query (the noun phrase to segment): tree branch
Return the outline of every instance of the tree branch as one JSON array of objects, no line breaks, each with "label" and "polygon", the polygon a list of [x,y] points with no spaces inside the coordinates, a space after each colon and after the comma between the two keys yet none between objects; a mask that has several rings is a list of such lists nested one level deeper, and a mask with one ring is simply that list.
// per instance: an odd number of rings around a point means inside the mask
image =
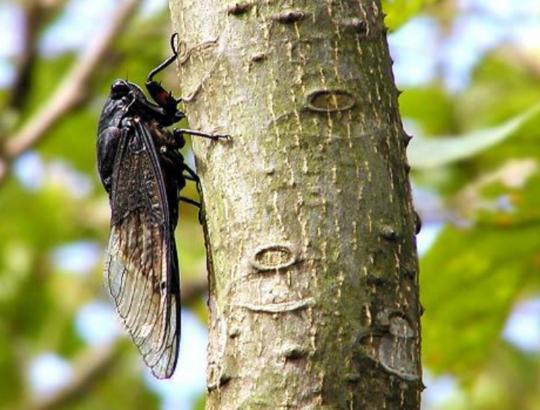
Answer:
[{"label": "tree branch", "polygon": [[20,110],[25,105],[31,86],[31,75],[37,56],[37,45],[39,34],[43,27],[49,20],[63,9],[66,1],[36,0],[25,2],[21,5],[24,12],[24,20],[22,32],[22,44],[21,51],[17,57],[15,78],[11,87],[6,105],[8,109]]},{"label": "tree branch", "polygon": [[141,0],[123,0],[113,15],[110,23],[95,39],[82,54],[72,69],[43,108],[36,113],[19,132],[7,139],[2,151],[2,157],[0,161],[0,183],[6,177],[10,162],[43,139],[49,129],[59,121],[62,117],[75,108],[88,96],[88,84],[96,68],[109,48],[139,4]]},{"label": "tree branch", "polygon": [[[122,347],[122,339],[118,339],[113,342],[105,346],[101,346],[90,348],[79,357],[74,365],[75,370],[74,375],[69,384],[39,402],[35,403],[31,406],[26,406],[34,410],[52,410],[66,405],[81,396],[99,378],[105,377],[106,372],[112,368],[115,361],[119,356],[120,351]],[[193,304],[202,296],[207,292],[207,280],[204,278],[202,279],[189,282],[183,286],[182,293],[183,306],[188,306]]]},{"label": "tree branch", "polygon": [[22,45],[22,50],[18,58],[15,79],[12,86],[7,104],[7,108],[19,109],[23,106],[30,88],[31,72],[35,61],[36,53],[36,44],[37,36],[43,20],[42,18],[44,11],[40,2],[32,2],[24,7],[24,23]]},{"label": "tree branch", "polygon": [[83,355],[75,366],[75,374],[70,383],[42,401],[30,407],[34,410],[45,410],[54,409],[64,405],[81,394],[85,390],[114,363],[114,359],[118,357],[119,348],[122,346],[118,340],[105,346],[99,346],[91,349]]}]

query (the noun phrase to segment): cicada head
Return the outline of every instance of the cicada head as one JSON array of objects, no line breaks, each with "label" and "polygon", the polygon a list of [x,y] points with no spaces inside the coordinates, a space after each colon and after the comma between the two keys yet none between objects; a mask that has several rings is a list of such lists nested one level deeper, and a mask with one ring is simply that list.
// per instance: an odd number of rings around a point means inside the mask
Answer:
[{"label": "cicada head", "polygon": [[110,98],[114,100],[118,100],[128,95],[131,89],[129,82],[125,80],[120,79],[114,81],[111,86],[110,93]]},{"label": "cicada head", "polygon": [[111,85],[110,92],[110,99],[115,100],[122,100],[125,102],[130,102],[134,99],[141,100],[139,101],[147,102],[147,99],[140,87],[135,84],[123,79],[119,79],[114,81]]}]

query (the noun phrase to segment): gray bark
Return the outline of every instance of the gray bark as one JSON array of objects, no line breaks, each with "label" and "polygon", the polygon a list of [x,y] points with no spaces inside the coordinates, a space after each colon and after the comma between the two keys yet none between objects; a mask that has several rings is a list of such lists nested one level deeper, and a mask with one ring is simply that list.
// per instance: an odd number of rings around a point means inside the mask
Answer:
[{"label": "gray bark", "polygon": [[409,137],[403,132],[379,0],[265,1],[171,0],[173,26],[183,41],[179,64],[181,88],[191,128],[230,134],[233,142],[194,141],[193,146],[202,185],[206,216],[205,228],[208,254],[210,327],[207,409],[418,409],[421,389],[420,340],[417,264],[414,235],[416,218],[412,208],[405,151]]}]

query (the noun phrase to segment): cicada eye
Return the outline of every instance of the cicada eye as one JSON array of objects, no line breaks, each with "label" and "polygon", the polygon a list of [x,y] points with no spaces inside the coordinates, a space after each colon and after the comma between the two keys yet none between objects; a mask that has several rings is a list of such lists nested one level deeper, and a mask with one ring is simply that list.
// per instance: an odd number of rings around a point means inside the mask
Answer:
[{"label": "cicada eye", "polygon": [[111,88],[111,98],[114,99],[119,99],[128,94],[130,90],[130,88],[126,81],[122,80],[117,80],[112,83]]},{"label": "cicada eye", "polygon": [[175,122],[178,122],[184,118],[185,118],[185,114],[182,112],[178,110],[175,111],[174,116]]}]

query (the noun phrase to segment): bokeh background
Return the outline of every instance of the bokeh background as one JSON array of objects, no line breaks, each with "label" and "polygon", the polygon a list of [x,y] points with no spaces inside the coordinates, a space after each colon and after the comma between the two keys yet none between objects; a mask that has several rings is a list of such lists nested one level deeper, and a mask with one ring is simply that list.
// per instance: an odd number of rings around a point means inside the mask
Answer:
[{"label": "bokeh background", "polygon": [[[95,135],[97,119],[111,81],[119,76],[143,84],[146,73],[166,55],[171,28],[166,0],[24,0],[0,1],[0,302],[0,409],[203,409],[206,356],[205,262],[202,236],[195,210],[182,206],[178,235],[184,299],[182,345],[178,370],[170,381],[156,381],[143,367],[132,344],[127,340],[102,285],[102,266],[109,221],[108,204],[95,170]],[[426,311],[423,320],[423,357],[425,372],[424,410],[471,409],[540,409],[540,0],[387,0],[384,5],[396,80],[403,92],[399,103],[407,131],[415,136],[409,150],[416,207],[424,222],[418,242],[421,259],[421,298]],[[174,68],[163,75],[163,82],[181,96]],[[196,187],[189,187],[186,194],[196,198]]]}]

